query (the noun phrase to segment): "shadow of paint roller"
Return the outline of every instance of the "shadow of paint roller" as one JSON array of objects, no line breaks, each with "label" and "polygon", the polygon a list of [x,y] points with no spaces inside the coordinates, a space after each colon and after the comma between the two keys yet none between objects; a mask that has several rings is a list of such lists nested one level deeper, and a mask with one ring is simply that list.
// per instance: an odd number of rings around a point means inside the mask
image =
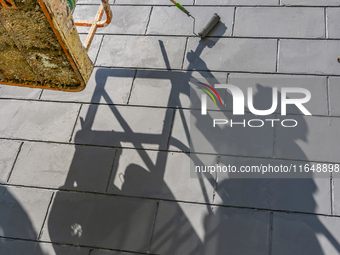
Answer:
[{"label": "shadow of paint roller", "polygon": [[[201,37],[203,39],[207,36],[218,23],[220,21],[220,17],[216,12],[201,30],[198,34],[198,36],[194,31],[193,33],[197,36]],[[174,0],[169,0],[183,12],[194,19],[194,29],[195,27],[195,18],[191,15],[189,11],[185,9],[182,5]]]}]

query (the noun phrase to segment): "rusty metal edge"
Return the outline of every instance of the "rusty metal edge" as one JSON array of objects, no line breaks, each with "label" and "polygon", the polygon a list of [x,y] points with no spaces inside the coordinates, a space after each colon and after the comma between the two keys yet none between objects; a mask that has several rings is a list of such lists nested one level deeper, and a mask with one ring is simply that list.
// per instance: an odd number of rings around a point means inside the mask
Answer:
[{"label": "rusty metal edge", "polygon": [[105,27],[111,23],[112,19],[112,11],[108,0],[102,0],[101,6],[100,6],[98,11],[97,12],[97,16],[99,12],[101,7],[104,9],[106,16],[106,20],[102,21],[99,21],[102,19],[92,21],[86,20],[75,20],[75,25],[78,26],[84,26],[89,27],[93,26],[94,21],[97,21],[96,22],[96,26],[99,28],[100,27]]},{"label": "rusty metal edge", "polygon": [[10,9],[16,9],[17,8],[12,0],[5,0],[8,2],[13,6],[8,6],[4,0],[0,0],[0,2],[3,7],[3,8]]},{"label": "rusty metal edge", "polygon": [[[70,62],[72,67],[81,83],[81,85],[79,89],[75,90],[68,90],[71,91],[76,92],[84,90],[86,85],[79,71],[75,62],[74,61],[65,45],[65,44],[61,38],[61,37],[58,30],[56,29],[54,25],[51,17],[44,3],[44,0],[37,0],[48,21],[52,28],[59,42]],[[62,90],[60,89],[54,89],[56,90]],[[53,89],[49,87],[48,89]],[[26,86],[29,87],[31,86]]]},{"label": "rusty metal edge", "polygon": [[[79,88],[81,89],[67,89],[67,90],[60,88],[56,87],[56,88],[49,87],[45,87],[37,85],[26,85],[26,83],[24,87],[32,88],[45,89],[58,91],[71,92],[79,92],[83,90],[85,88],[81,87]],[[6,82],[0,81],[0,84],[3,85],[18,86],[23,87],[23,84],[19,84]]]}]

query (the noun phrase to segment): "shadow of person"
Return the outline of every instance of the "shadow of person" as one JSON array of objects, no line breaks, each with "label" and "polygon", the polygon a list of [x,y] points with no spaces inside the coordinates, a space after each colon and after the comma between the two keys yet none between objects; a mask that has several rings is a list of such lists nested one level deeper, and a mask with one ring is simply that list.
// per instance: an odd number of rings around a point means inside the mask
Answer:
[{"label": "shadow of person", "polygon": [[[91,102],[84,116],[80,116],[79,121],[80,129],[74,135],[74,144],[86,144],[75,146],[75,151],[65,183],[55,195],[51,207],[47,220],[48,234],[44,235],[54,243],[64,243],[119,250],[129,250],[137,252],[146,252],[149,245],[148,236],[151,230],[156,208],[156,202],[144,200],[105,195],[109,181],[114,160],[120,158],[114,147],[123,147],[122,142],[131,142],[135,148],[143,148],[142,143],[149,143],[162,145],[164,136],[159,135],[139,133],[133,131],[124,115],[114,103],[104,88],[109,78],[116,77],[120,78],[126,77],[132,80],[134,72],[118,69],[97,69],[96,74],[96,87]],[[99,111],[105,107],[111,115],[106,118],[114,118],[122,127],[124,131],[105,131],[97,130],[93,127],[95,118]],[[103,98],[107,105],[102,106],[98,104]],[[86,146],[86,145],[104,145],[102,146]],[[115,86],[120,86],[119,81]],[[85,191],[91,193],[83,193]]]},{"label": "shadow of person", "polygon": [[[227,205],[242,206],[252,208],[261,208],[305,212],[314,213],[316,208],[316,203],[314,199],[313,194],[317,192],[317,187],[313,179],[312,172],[303,175],[303,177],[292,174],[289,176],[281,176],[284,178],[274,178],[266,179],[265,176],[257,175],[258,178],[247,179],[247,174],[230,173],[226,174],[223,173],[219,174],[219,183],[217,187],[217,192],[220,196],[223,204]],[[298,123],[294,133],[290,132],[286,142],[290,142],[289,150],[293,151],[297,159],[303,162],[308,162],[308,158],[297,144],[296,141],[300,139],[307,142],[307,138],[308,128],[305,120],[302,115],[294,115],[293,117]],[[275,155],[267,155],[271,158],[262,159],[252,158],[242,160],[242,158],[233,159],[229,157],[221,157],[221,164],[229,164],[229,162],[235,163],[239,167],[243,165],[262,165],[282,165],[292,163],[299,164],[291,160],[281,160],[269,159],[276,156]],[[262,86],[259,84],[256,85],[257,92],[254,96],[254,107],[259,110],[265,110],[270,108],[272,103],[268,98],[272,98],[272,88]],[[266,117],[268,119],[275,119],[280,120],[275,122],[275,133],[279,132],[284,133],[288,128],[284,128],[279,123],[287,116],[280,116],[279,114]],[[249,151],[248,155],[251,155],[256,145],[249,143],[247,144],[229,143],[225,146],[237,148],[240,147]],[[242,130],[243,135],[249,137],[245,139],[251,141],[251,137],[256,135],[257,128],[247,126]],[[277,113],[281,113],[281,94],[278,92],[278,104]],[[262,119],[257,116],[251,114],[249,118],[258,119]],[[233,130],[231,127],[228,131],[233,136]],[[275,146],[272,149],[274,154]],[[232,99],[229,94],[229,99]]]},{"label": "shadow of person", "polygon": [[[125,174],[117,176],[125,180],[120,190],[114,187],[110,192],[116,195],[123,195],[120,206],[116,206],[117,200],[111,199],[112,204],[106,205],[106,196],[75,193],[69,192],[57,192],[47,221],[49,234],[52,242],[85,245],[119,250],[148,252],[149,244],[145,244],[145,237],[149,234],[141,231],[140,223],[154,228],[150,253],[168,255],[179,255],[262,254],[268,254],[270,221],[269,210],[286,210],[315,212],[316,205],[313,195],[318,189],[313,179],[240,179],[233,175],[227,176],[219,175],[214,203],[229,206],[268,209],[263,213],[258,213],[253,210],[212,206],[205,188],[199,179],[206,203],[185,205],[185,203],[179,203],[164,179],[164,174],[169,155],[168,135],[166,126],[158,136],[134,132],[118,108],[104,89],[108,76],[121,76],[120,72],[112,73],[100,68],[96,74],[97,87],[85,118],[81,120],[81,130],[76,133],[74,140],[76,144],[80,143],[108,145],[121,148],[125,141],[131,142],[141,160],[141,164],[129,163],[124,170]],[[192,77],[192,72],[179,72],[171,71],[170,63],[167,57],[164,45],[159,43],[168,71],[147,71],[144,78],[169,79],[171,83],[171,89],[167,107],[182,108],[179,98],[181,94],[189,95],[189,82]],[[263,143],[256,144],[257,133],[248,127],[237,131],[220,127],[218,132],[226,132],[226,147],[232,151],[242,151],[248,156],[255,150],[265,149]],[[187,53],[189,63],[188,70],[197,70],[204,78],[212,80],[212,85],[219,83],[217,78],[212,74],[200,56],[206,47],[213,47],[219,38],[200,40],[195,51]],[[94,119],[98,111],[99,98],[104,98],[115,118],[124,131],[107,131],[93,130]],[[85,156],[77,149],[66,181],[67,185],[60,188],[68,190],[76,180],[78,191],[89,181],[85,178],[81,181],[75,172],[80,170],[76,167],[76,162]],[[296,143],[296,139],[306,139],[307,126],[302,117],[297,115],[300,125],[295,137],[289,137],[290,148],[296,152],[301,160],[308,160],[305,155]],[[128,199],[124,196],[154,198],[145,205],[137,204],[128,207],[123,202]],[[259,86],[254,102],[262,102],[272,92],[269,88]],[[142,148],[145,143],[167,146],[161,151],[153,151],[155,160]],[[316,233],[321,232],[327,235],[326,230],[313,214],[312,219],[316,227],[310,238],[317,244]],[[117,150],[112,176],[116,176],[118,168],[121,164],[122,150]],[[181,119],[183,123],[187,140],[190,140],[189,123],[185,118],[183,111],[179,109]],[[151,209],[149,214],[144,212],[155,198],[160,200],[157,213]],[[183,141],[174,139],[174,144],[183,151],[189,151],[188,147]],[[248,145],[239,143],[241,138],[255,142]],[[179,88],[177,83],[178,79],[184,80],[184,86]],[[213,142],[209,145],[214,149],[221,144]],[[211,179],[208,184],[215,188],[215,179]],[[220,163],[228,162],[228,158],[221,157]],[[103,159],[99,156],[91,160],[99,162]],[[203,164],[198,156],[194,164]],[[167,111],[166,118],[172,118],[171,111]],[[336,246],[334,239],[328,234],[328,238]],[[85,170],[100,172],[101,168]],[[167,198],[163,200],[161,194],[167,194]],[[195,100],[199,100],[199,95],[193,95]],[[186,189],[182,192],[197,192]],[[230,112],[222,114],[230,117]],[[321,246],[316,246],[321,252]],[[206,116],[212,120],[212,116]]]},{"label": "shadow of person", "polygon": [[[168,160],[167,145],[169,134],[170,133],[166,122],[160,135],[134,132],[122,113],[104,89],[109,77],[125,77],[121,70],[98,69],[95,76],[96,80],[96,88],[85,116],[80,116],[79,121],[81,129],[74,134],[74,144],[92,144],[121,148],[124,142],[130,142],[136,150],[146,168],[136,164],[129,164],[125,170],[124,179],[124,184],[120,190],[110,190],[110,193],[120,195],[139,196],[142,191],[151,195],[158,195],[166,194],[168,200],[176,200],[170,189],[164,181],[165,166]],[[128,202],[122,203],[122,205],[104,203],[105,198],[113,201],[115,197],[109,198],[98,195],[84,194],[77,192],[71,192],[57,191],[53,200],[47,221],[48,231],[48,236],[52,243],[61,243],[83,245],[113,249],[146,252],[149,244],[144,243],[149,233],[141,233],[138,224],[147,225],[147,229],[152,228],[154,221],[154,211],[149,205],[145,209],[145,204],[153,203],[147,201],[127,206]],[[93,155],[82,146],[77,145],[75,153],[64,185],[59,188],[60,190],[87,191],[88,183],[95,180],[97,175],[103,175],[100,162],[105,160],[108,155],[98,153]],[[104,99],[114,119],[119,123],[124,131],[106,131],[94,130],[93,125],[100,106],[100,99]],[[171,100],[178,97],[186,89],[180,88],[173,79],[168,106],[173,107],[174,101]],[[153,161],[145,150],[143,144],[154,144],[166,151],[157,151],[156,161]],[[148,77],[157,77],[157,75],[166,76],[172,71],[153,71]],[[119,166],[122,151],[118,148],[115,158],[115,162]],[[179,76],[185,79],[187,85],[191,76],[178,71]],[[173,111],[167,110],[164,119],[172,119]],[[192,228],[191,236],[201,244],[194,231]],[[163,57],[169,70],[171,69],[167,56]],[[183,142],[177,141],[180,147],[185,148]],[[116,176],[116,166],[112,171],[112,176]],[[92,192],[106,193],[106,188],[104,191],[92,190]],[[180,104],[175,100],[176,106],[181,108]],[[121,201],[131,201],[124,197]],[[161,49],[165,53],[164,48],[161,43]],[[168,78],[177,79],[174,75]],[[137,236],[140,232],[143,238]]]},{"label": "shadow of person", "polygon": [[[316,200],[316,193],[326,194],[329,193],[329,176],[320,179],[320,175],[313,177],[312,172],[301,174],[292,174],[275,178],[275,174],[268,178],[264,175],[253,178],[246,178],[252,174],[226,173],[218,173],[218,182],[216,192],[216,203],[228,206],[274,210],[273,223],[273,254],[324,254],[318,240],[317,235],[321,234],[325,236],[340,253],[339,244],[322,223],[316,213],[331,213],[325,211],[325,208],[318,208],[319,205],[328,205],[330,211],[330,205],[327,201]],[[294,152],[294,154],[299,161],[288,160],[249,158],[222,156],[220,160],[220,165],[235,165],[239,170],[241,166],[268,165],[277,166],[294,164],[298,165],[308,163],[308,159],[297,143],[298,139],[308,143],[307,137],[308,129],[304,115],[294,115],[293,118],[299,123],[294,132],[287,132],[287,128],[281,126],[279,120],[276,124],[275,133],[281,132],[286,138],[286,142],[290,145],[285,147]],[[256,84],[257,92],[254,97],[254,108],[261,110],[265,110],[270,108],[272,103],[268,98],[272,98],[272,88]],[[215,243],[219,250],[227,250],[234,245],[226,240],[223,235],[217,233],[224,233],[224,227],[231,226],[234,220],[232,218],[223,225],[218,225],[216,229],[210,231],[216,234],[215,238],[219,239]],[[288,218],[287,222],[282,223],[280,220],[285,211],[296,212],[304,212],[310,214],[299,217]],[[252,144],[243,144],[229,143],[225,146],[240,147],[238,146],[247,147],[248,151],[252,151]],[[245,127],[243,135],[249,137],[255,135],[251,127]],[[205,220],[207,221],[206,226],[210,229],[210,215],[207,215]],[[288,117],[277,115],[273,118],[282,120]],[[279,99],[277,112],[280,113],[281,103]],[[223,217],[223,213],[217,213],[218,217]],[[300,243],[300,245],[294,245],[295,242]],[[230,94],[228,100],[232,100]],[[254,118],[259,118],[259,116],[254,116]],[[229,129],[232,134],[233,129]],[[304,241],[308,239],[308,244]]]},{"label": "shadow of person", "polygon": [[0,254],[22,254],[47,255],[41,248],[38,243],[14,241],[10,238],[17,238],[29,240],[36,240],[39,236],[39,234],[33,225],[32,220],[27,213],[25,209],[17,199],[13,193],[13,188],[7,188],[1,185],[0,190],[0,206],[2,209],[0,217],[0,235],[7,239],[0,239]]}]

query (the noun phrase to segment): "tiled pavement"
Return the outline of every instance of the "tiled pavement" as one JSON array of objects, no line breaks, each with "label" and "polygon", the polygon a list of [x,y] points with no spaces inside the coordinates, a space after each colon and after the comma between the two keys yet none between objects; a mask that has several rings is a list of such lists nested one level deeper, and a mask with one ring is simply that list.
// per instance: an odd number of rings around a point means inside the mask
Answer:
[{"label": "tiled pavement", "polygon": [[[340,254],[340,182],[336,175],[330,174],[319,178],[314,176],[304,179],[239,179],[220,173],[209,178],[190,178],[187,170],[190,164],[189,145],[185,129],[190,111],[189,86],[190,78],[214,78],[222,83],[238,84],[239,78],[257,80],[262,86],[254,88],[262,104],[271,84],[266,84],[266,78],[277,78],[279,87],[288,85],[306,88],[312,92],[312,100],[306,105],[313,115],[304,117],[297,109],[288,108],[288,114],[299,119],[300,125],[294,129],[285,129],[277,125],[251,133],[242,131],[227,133],[224,138],[203,133],[212,143],[197,151],[207,154],[202,159],[207,166],[215,163],[240,165],[246,162],[254,163],[290,164],[294,162],[340,163],[340,64],[336,61],[340,53],[340,0],[181,0],[196,18],[199,29],[214,12],[220,13],[222,22],[207,39],[202,41],[192,35],[193,25],[191,20],[165,0],[110,0],[114,16],[111,26],[97,31],[89,55],[97,66],[86,89],[78,93],[70,93],[2,86],[0,95],[0,255],[121,255],[126,254],[201,255],[293,255]],[[98,0],[80,0],[74,14],[75,18],[92,19],[98,7]],[[222,139],[226,140],[222,156],[215,155],[216,146]],[[79,27],[81,40],[85,40],[88,29]],[[227,109],[231,111],[231,103],[227,100]]]}]

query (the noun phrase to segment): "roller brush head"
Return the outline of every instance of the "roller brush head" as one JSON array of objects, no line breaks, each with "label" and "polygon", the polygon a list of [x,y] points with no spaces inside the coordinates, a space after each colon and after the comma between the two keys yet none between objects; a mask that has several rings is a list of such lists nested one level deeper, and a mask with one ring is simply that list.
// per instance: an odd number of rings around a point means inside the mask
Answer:
[{"label": "roller brush head", "polygon": [[220,17],[216,12],[212,17],[206,24],[198,34],[203,40],[209,33],[217,24],[220,21]]}]

